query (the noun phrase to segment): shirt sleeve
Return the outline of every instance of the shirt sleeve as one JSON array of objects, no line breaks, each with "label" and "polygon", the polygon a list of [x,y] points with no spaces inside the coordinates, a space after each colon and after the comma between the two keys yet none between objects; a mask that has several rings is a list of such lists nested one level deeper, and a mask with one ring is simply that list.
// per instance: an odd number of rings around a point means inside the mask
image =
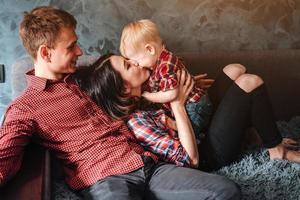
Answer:
[{"label": "shirt sleeve", "polygon": [[[20,168],[24,151],[24,147],[29,143],[29,136],[31,135],[31,131],[33,126],[32,120],[30,119],[28,114],[21,110],[15,107],[9,107],[6,114],[3,125],[0,128],[0,185],[2,185],[8,181],[11,177],[15,175]],[[22,118],[19,117],[22,116]]]},{"label": "shirt sleeve", "polygon": [[159,70],[160,81],[159,84],[160,91],[166,91],[174,89],[178,87],[177,71],[178,67],[175,65],[174,64],[165,62],[166,63],[162,63]]},{"label": "shirt sleeve", "polygon": [[175,138],[170,135],[166,129],[159,125],[160,122],[157,122],[150,111],[140,111],[131,115],[131,117],[128,121],[127,124],[130,130],[132,130],[136,137],[144,148],[158,155],[161,159],[165,161],[174,163],[179,166],[190,166],[190,159],[187,153],[181,144],[178,138]]}]

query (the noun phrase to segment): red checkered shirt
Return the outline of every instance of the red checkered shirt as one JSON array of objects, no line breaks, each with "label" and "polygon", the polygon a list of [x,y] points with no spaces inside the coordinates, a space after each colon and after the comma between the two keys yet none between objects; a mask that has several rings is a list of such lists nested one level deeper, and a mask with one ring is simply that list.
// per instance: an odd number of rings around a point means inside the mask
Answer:
[{"label": "red checkered shirt", "polygon": [[[180,69],[186,69],[181,59],[170,52],[168,50],[164,49],[160,55],[160,56],[153,71],[150,76],[147,83],[147,91],[151,92],[152,93],[160,91],[166,91],[174,89],[178,86],[177,71]],[[204,90],[198,87],[194,87],[190,94],[188,99],[187,102],[198,102],[203,94],[204,94]],[[164,106],[168,108],[170,111],[170,107],[169,104],[165,104]]]},{"label": "red checkered shirt", "polygon": [[110,117],[92,101],[88,95],[81,91],[79,87],[75,84],[71,76],[67,76],[64,80],[58,81],[52,81],[34,76],[34,71],[27,73],[28,87],[25,92],[10,105],[7,110],[4,123],[1,127],[0,132],[0,184],[4,183],[16,173],[20,167],[23,153],[24,147],[31,139],[41,145],[54,151],[56,155],[62,162],[66,181],[71,188],[76,190],[87,187],[108,176],[127,173],[131,172],[143,166],[141,155],[150,156],[157,162],[157,156],[144,150],[138,143],[135,137],[128,129],[126,125],[123,121],[112,121]]},{"label": "red checkered shirt", "polygon": [[190,158],[179,140],[177,132],[170,128],[166,126],[166,120],[167,116],[165,110],[160,109],[155,111],[137,111],[129,116],[127,124],[141,144],[146,150],[153,152],[158,155],[161,160],[176,164],[176,165],[190,167]]}]

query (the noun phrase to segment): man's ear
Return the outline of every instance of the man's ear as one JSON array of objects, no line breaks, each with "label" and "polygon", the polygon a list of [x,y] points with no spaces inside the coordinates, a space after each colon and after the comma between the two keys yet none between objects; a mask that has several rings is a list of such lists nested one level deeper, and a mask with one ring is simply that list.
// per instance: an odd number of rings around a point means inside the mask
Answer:
[{"label": "man's ear", "polygon": [[146,44],[145,46],[147,53],[148,51],[151,55],[155,55],[156,51],[155,47],[154,46],[150,44]]},{"label": "man's ear", "polygon": [[47,62],[51,62],[51,53],[49,49],[46,45],[41,45],[38,51],[38,53],[41,58]]}]

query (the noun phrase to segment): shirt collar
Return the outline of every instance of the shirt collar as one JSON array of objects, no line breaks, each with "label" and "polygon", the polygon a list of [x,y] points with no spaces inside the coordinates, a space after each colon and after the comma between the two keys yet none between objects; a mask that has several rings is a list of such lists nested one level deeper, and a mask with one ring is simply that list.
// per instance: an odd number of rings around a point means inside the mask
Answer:
[{"label": "shirt collar", "polygon": [[44,78],[36,76],[35,77],[35,73],[34,69],[29,71],[26,74],[26,76],[28,87],[32,87],[38,90],[38,91],[42,91],[46,89],[50,84],[61,82],[70,83],[74,83],[73,79],[71,78],[70,74],[66,75],[64,79],[62,80],[51,80]]},{"label": "shirt collar", "polygon": [[160,55],[154,67],[154,69],[158,68],[156,67],[159,66],[162,61],[166,59],[165,58],[171,53],[164,47],[161,53],[160,54]]},{"label": "shirt collar", "polygon": [[159,57],[159,60],[165,60],[163,59],[171,53],[165,48],[164,48],[161,53]]}]

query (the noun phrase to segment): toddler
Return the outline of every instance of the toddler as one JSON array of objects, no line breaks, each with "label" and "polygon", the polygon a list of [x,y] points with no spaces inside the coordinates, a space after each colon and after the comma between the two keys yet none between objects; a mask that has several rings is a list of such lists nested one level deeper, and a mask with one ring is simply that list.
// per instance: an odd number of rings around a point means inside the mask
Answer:
[{"label": "toddler", "polygon": [[[136,63],[139,67],[144,67],[149,69],[152,71],[145,90],[142,95],[143,97],[152,102],[159,103],[163,103],[165,109],[171,111],[169,103],[177,97],[178,91],[178,87],[177,71],[181,69],[186,69],[181,59],[169,51],[164,46],[157,27],[152,21],[145,19],[130,23],[124,27],[121,38],[120,49],[121,54],[125,57]],[[194,87],[190,94],[186,104],[186,108],[194,130],[197,141],[199,143],[202,133],[208,124],[213,110],[208,96],[202,88]]]}]

